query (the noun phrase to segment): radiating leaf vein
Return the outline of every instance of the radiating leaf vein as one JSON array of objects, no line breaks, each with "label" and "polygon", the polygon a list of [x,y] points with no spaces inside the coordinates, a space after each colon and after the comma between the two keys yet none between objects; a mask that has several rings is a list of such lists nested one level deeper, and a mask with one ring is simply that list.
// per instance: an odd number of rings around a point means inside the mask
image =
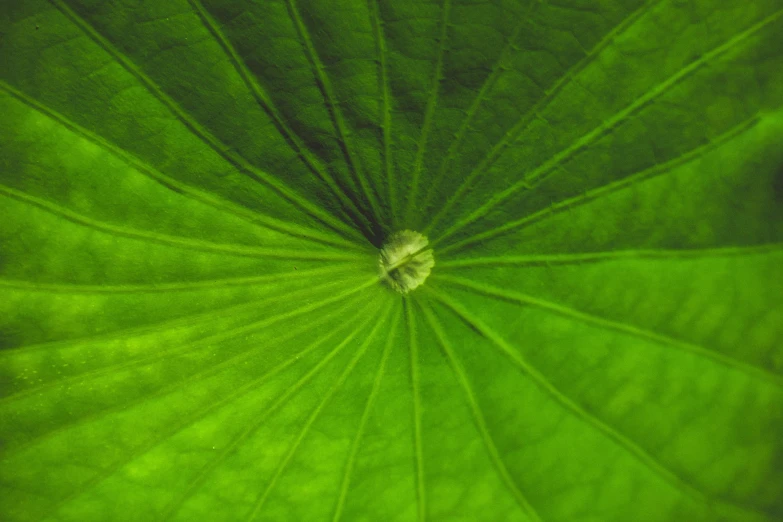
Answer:
[{"label": "radiating leaf vein", "polygon": [[256,421],[249,425],[224,448],[199,469],[195,476],[189,480],[187,488],[179,495],[169,503],[159,521],[164,522],[173,518],[186,502],[199,488],[214,470],[229,458],[241,444],[254,434],[275,411],[281,407],[292,397],[308,382],[325,368],[329,362],[357,336],[373,319],[377,319],[373,313],[367,313],[367,319],[358,326],[339,343],[309,371],[292,385],[270,405],[258,414]]},{"label": "radiating leaf vein", "polygon": [[[136,448],[122,459],[107,468],[101,473],[81,484],[79,488],[57,501],[52,510],[50,516],[54,516],[59,510],[63,506],[93,490],[100,483],[112,476],[124,466],[145,455],[158,446],[209,415],[234,402],[256,389],[270,378],[283,371],[331,339],[333,335],[342,332],[338,329],[308,345],[302,350],[271,369],[239,386],[230,393],[199,409],[187,416],[183,416],[181,422],[172,425],[170,429],[161,433],[146,444]],[[297,390],[325,364],[326,359],[293,385],[298,386]],[[291,396],[293,392],[281,397],[264,412],[268,415],[285,402]],[[362,328],[361,324],[347,338],[352,338]],[[328,359],[336,354],[334,350],[326,358]],[[352,321],[345,326],[353,326]],[[344,345],[338,345],[337,350]]]},{"label": "radiating leaf vein", "polygon": [[[560,213],[600,199],[618,191],[671,172],[677,168],[695,162],[710,152],[723,146],[755,127],[759,121],[759,115],[754,115],[733,126],[723,133],[700,146],[667,161],[629,175],[619,180],[586,191],[582,194],[568,198],[553,204],[546,208],[521,218],[470,236],[461,241],[445,245],[438,250],[441,255],[448,252],[457,251],[513,230],[522,229],[526,227],[553,217]],[[433,241],[433,246],[444,237],[440,237]]]},{"label": "radiating leaf vein", "polygon": [[503,483],[509,490],[520,508],[531,521],[542,522],[540,517],[509,472],[495,444],[483,414],[464,370],[459,362],[440,322],[426,304],[422,304],[421,308],[447,357],[450,366],[458,381],[470,409],[478,430],[491,461]]},{"label": "radiating leaf vein", "polygon": [[[118,372],[133,368],[147,366],[160,361],[186,354],[201,346],[214,345],[219,342],[250,335],[282,321],[293,319],[319,309],[333,306],[353,296],[357,291],[342,293],[292,309],[273,312],[258,320],[252,320],[239,326],[221,327],[217,333],[203,337],[180,346],[173,346],[156,350],[153,355],[124,361],[92,370],[50,381],[45,384],[0,398],[0,405],[15,402],[31,395],[39,394],[53,387],[60,388],[71,383],[80,383],[109,374],[114,376]],[[188,376],[187,380],[183,380],[185,385],[191,385],[197,380],[203,379],[220,372],[224,367],[238,363],[254,355],[253,349],[230,356],[220,363],[211,365]],[[308,326],[304,331],[325,323],[329,320],[344,316],[343,307],[338,307],[333,310],[321,313],[317,320],[300,323]],[[270,301],[278,300],[280,296],[270,296],[262,299],[241,305],[243,309],[255,309]],[[164,392],[178,389],[180,384],[178,380],[162,387],[154,394],[145,397],[159,396]],[[127,408],[132,402],[116,403],[112,409],[102,410],[102,416],[118,408]],[[203,315],[208,319],[225,314],[225,310],[217,310]],[[286,331],[282,339],[298,334],[301,329],[295,328]],[[295,292],[286,295],[304,300],[301,296],[304,292]],[[317,289],[321,290],[331,285],[320,285]],[[63,424],[59,428],[69,428],[73,426]],[[38,439],[31,439],[28,444],[36,443]],[[234,312],[240,307],[233,307]],[[314,290],[309,288],[306,293]]]},{"label": "radiating leaf vein", "polygon": [[743,510],[756,512],[744,506],[730,502],[716,499],[700,490],[660,462],[655,457],[618,430],[585,409],[566,395],[527,361],[499,334],[464,307],[442,292],[428,286],[427,290],[435,299],[454,313],[463,321],[486,338],[526,376],[565,410],[609,439],[650,470],[670,484],[676,491],[681,492],[697,502],[708,505],[717,502],[724,502]]},{"label": "radiating leaf vein", "polygon": [[324,395],[317,407],[313,410],[287,453],[280,463],[264,491],[257,499],[246,518],[246,522],[252,522],[261,511],[265,502],[294,455],[312,426],[329,401],[344,384],[360,360],[365,354],[381,327],[386,325],[392,307],[388,306],[386,310],[379,315],[378,320],[359,347],[351,360],[333,385]]},{"label": "radiating leaf vein", "polygon": [[300,13],[295,0],[285,0],[290,15],[300,39],[312,69],[314,78],[322,93],[327,108],[338,137],[338,142],[354,181],[366,198],[374,214],[376,224],[382,216],[375,192],[367,183],[367,177],[361,172],[352,147],[348,139],[348,130],[338,103],[333,87],[321,61],[313,42],[308,29]]},{"label": "radiating leaf vein", "polygon": [[[530,188],[532,181],[539,181],[551,173],[573,156],[590,146],[602,136],[612,131],[622,123],[667,92],[673,87],[713,60],[733,49],[761,30],[778,20],[783,14],[783,8],[733,37],[725,43],[714,48],[653,87],[639,97],[635,101],[605,120],[602,124],[583,136],[536,168],[522,175],[522,180],[495,194],[485,203],[462,219],[438,237],[439,242],[486,215],[489,211],[521,190]],[[448,201],[457,201],[456,196]]]},{"label": "radiating leaf vein", "polygon": [[362,240],[361,236],[357,237],[356,230],[337,219],[293,190],[282,182],[252,164],[245,158],[209,132],[189,115],[132,61],[116,48],[87,22],[61,0],[48,0],[98,45],[121,65],[147,89],[149,93],[166,106],[177,119],[205,144],[241,173],[249,178],[269,187],[282,197],[319,221],[341,233]]},{"label": "radiating leaf vein", "polygon": [[[381,359],[358,426],[356,434],[352,442],[347,460],[340,483],[339,493],[334,513],[332,519],[333,522],[339,522],[344,508],[356,459],[367,421],[372,410],[380,388],[381,383],[385,373],[387,362],[393,347],[394,335],[388,334]],[[399,324],[401,315],[399,307],[390,326],[390,332],[395,332]]]},{"label": "radiating leaf vein", "polygon": [[452,259],[438,262],[438,268],[453,268],[491,266],[548,266],[593,263],[608,262],[619,260],[683,260],[728,257],[744,257],[783,252],[783,243],[765,243],[767,244],[731,247],[680,249],[676,250],[662,249],[617,250],[544,255],[504,255],[481,257]]},{"label": "radiating leaf vein", "polygon": [[443,0],[441,21],[438,39],[438,48],[429,96],[425,110],[424,119],[417,146],[412,175],[410,192],[408,196],[404,219],[405,224],[411,221],[411,213],[417,203],[422,168],[428,139],[438,102],[441,82],[443,74],[443,61],[444,55],[447,50],[448,34],[448,26],[452,0]]},{"label": "radiating leaf vein", "polygon": [[341,187],[325,168],[302,142],[300,138],[288,125],[284,120],[265,89],[261,86],[258,79],[249,69],[228,38],[224,35],[219,26],[199,0],[187,0],[201,20],[204,25],[221,47],[253,97],[261,108],[268,114],[278,131],[302,160],[311,172],[324,182],[354,219],[358,219],[361,227],[368,229],[369,223],[347,194],[347,187]]},{"label": "radiating leaf vein", "polygon": [[361,258],[361,254],[357,253],[312,250],[314,251],[280,249],[248,246],[234,243],[216,243],[209,241],[193,239],[183,236],[176,236],[134,229],[126,226],[114,225],[93,219],[46,200],[0,184],[0,194],[28,205],[33,206],[76,224],[110,235],[159,244],[172,247],[236,256],[269,259],[273,258],[306,260],[353,261]]},{"label": "radiating leaf vein", "polygon": [[578,62],[559,78],[540,100],[524,113],[518,120],[502,137],[479,163],[464,178],[454,195],[450,197],[429,222],[425,232],[432,230],[450,208],[473,183],[473,180],[487,170],[518,137],[527,129],[531,122],[538,118],[543,109],[550,105],[565,86],[572,82],[575,77],[596,59],[598,55],[612,44],[616,38],[631,27],[657,4],[664,0],[648,0],[616,26],[602,39]]},{"label": "radiating leaf vein", "polygon": [[416,478],[417,506],[417,515],[419,522],[425,522],[427,511],[423,448],[421,417],[422,413],[420,385],[420,376],[417,331],[417,327],[412,301],[407,298],[404,302],[406,314],[410,363],[411,393],[412,397],[413,437]]},{"label": "radiating leaf vein", "polygon": [[64,115],[45,105],[0,79],[0,89],[29,107],[51,119],[81,138],[86,140],[125,162],[138,172],[171,191],[235,216],[248,223],[287,234],[293,237],[300,237],[351,249],[361,248],[355,240],[347,240],[340,236],[328,234],[298,224],[288,223],[241,206],[213,194],[208,194],[193,187],[178,181],[162,173],[144,161],[75,123]]},{"label": "radiating leaf vein", "polygon": [[775,374],[763,368],[749,364],[716,351],[629,324],[611,320],[576,310],[572,308],[512,291],[493,287],[489,285],[474,282],[464,278],[439,274],[432,274],[434,279],[465,288],[479,294],[518,304],[533,306],[570,319],[599,327],[605,329],[623,333],[658,344],[669,346],[687,353],[695,354],[706,360],[747,375],[753,381],[762,380],[779,387],[783,388],[783,376]]}]

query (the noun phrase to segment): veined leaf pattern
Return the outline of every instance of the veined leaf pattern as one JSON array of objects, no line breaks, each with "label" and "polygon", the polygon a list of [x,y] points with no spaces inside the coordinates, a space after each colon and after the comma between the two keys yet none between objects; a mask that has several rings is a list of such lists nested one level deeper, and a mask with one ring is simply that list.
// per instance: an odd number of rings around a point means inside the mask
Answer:
[{"label": "veined leaf pattern", "polygon": [[[602,522],[619,521],[772,522],[783,518],[783,19],[780,0],[24,0],[0,2],[0,518],[9,521],[439,521]],[[379,265],[395,271],[406,256],[378,264],[384,242],[407,229],[427,236],[426,281],[403,295],[379,275]]]}]

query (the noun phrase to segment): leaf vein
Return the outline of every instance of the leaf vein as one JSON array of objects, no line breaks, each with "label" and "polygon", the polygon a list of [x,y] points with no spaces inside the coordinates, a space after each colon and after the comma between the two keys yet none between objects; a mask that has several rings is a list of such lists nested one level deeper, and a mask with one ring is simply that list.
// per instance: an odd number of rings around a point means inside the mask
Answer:
[{"label": "leaf vein", "polygon": [[100,47],[111,56],[145,87],[147,91],[171,111],[176,118],[197,137],[242,174],[270,188],[287,201],[293,204],[318,221],[338,232],[360,239],[352,228],[325,212],[301,195],[267,173],[256,167],[241,155],[235,152],[227,145],[222,142],[191,117],[159,87],[131,60],[125,56],[87,22],[61,0],[48,0]]},{"label": "leaf vein", "polygon": [[62,114],[44,105],[27,94],[20,91],[0,79],[0,88],[13,97],[34,110],[48,117],[81,138],[86,140],[125,162],[141,174],[170,190],[185,197],[219,210],[227,212],[255,226],[281,232],[293,237],[299,237],[351,249],[359,248],[356,242],[345,239],[341,236],[330,236],[302,226],[284,222],[238,205],[223,198],[204,193],[186,184],[180,182],[162,173],[144,161],[112,144],[105,139],[80,126]]},{"label": "leaf vein", "polygon": [[409,348],[411,388],[412,399],[413,433],[417,503],[417,517],[420,522],[426,521],[426,495],[421,416],[420,374],[418,356],[418,343],[416,337],[416,323],[413,311],[412,300],[404,299],[409,338],[408,336]]},{"label": "leaf vein", "polygon": [[497,59],[492,65],[490,73],[485,79],[467,111],[454,138],[442,160],[436,174],[424,199],[423,208],[427,208],[433,192],[440,186],[449,165],[455,158],[458,149],[467,135],[470,124],[482,104],[489,96],[489,92],[506,69],[503,64],[510,51],[514,49],[514,43],[520,35],[522,30],[529,21],[528,16],[523,16],[505,43]]},{"label": "leaf vein", "polygon": [[[338,522],[342,514],[347,496],[351,478],[355,465],[356,458],[366,425],[379,391],[382,380],[384,376],[387,362],[392,349],[392,344],[393,336],[389,335],[373,383],[371,390],[366,401],[365,405],[345,466],[342,478],[337,502],[332,520],[334,522]],[[390,331],[395,331],[398,325],[401,314],[398,312],[393,320]]]},{"label": "leaf vein", "polygon": [[388,203],[392,222],[392,228],[396,228],[394,221],[396,220],[396,188],[394,184],[394,169],[391,144],[392,138],[392,125],[390,91],[387,58],[387,45],[378,0],[368,0],[369,7],[375,40],[378,63],[380,91],[381,99],[379,103],[382,108],[383,157],[385,174],[389,199]]},{"label": "leaf vein", "polygon": [[649,168],[639,171],[624,178],[587,191],[582,194],[554,203],[548,207],[522,218],[515,220],[482,233],[473,235],[465,240],[445,246],[439,250],[441,255],[494,237],[515,229],[522,229],[556,215],[562,212],[591,202],[618,191],[666,173],[678,167],[683,166],[695,161],[753,128],[759,121],[759,115],[754,115],[741,122],[704,144],[666,162],[660,163]]},{"label": "leaf vein", "polygon": [[240,386],[227,395],[198,410],[191,415],[182,419],[182,422],[172,425],[170,429],[149,443],[133,450],[123,459],[109,467],[101,473],[80,486],[80,489],[75,491],[59,500],[50,512],[52,516],[63,506],[93,489],[100,483],[110,477],[122,467],[148,453],[156,447],[188,427],[223,407],[234,402],[254,390],[268,378],[273,376],[295,363],[298,359],[312,352],[329,339],[332,335],[340,330],[336,330],[325,337],[314,342],[301,351],[270,370]]},{"label": "leaf vein", "polygon": [[521,509],[529,519],[535,522],[541,522],[541,518],[520,489],[508,470],[494,442],[479,404],[463,368],[459,362],[445,334],[442,326],[432,312],[422,304],[421,308],[437,337],[440,345],[444,350],[450,366],[462,389],[463,394],[470,409],[483,443],[495,469],[501,480],[508,489]]},{"label": "leaf vein", "polygon": [[373,211],[377,222],[381,218],[380,206],[375,198],[375,194],[367,184],[365,177],[359,172],[359,166],[348,140],[348,132],[342,112],[339,107],[332,85],[324,66],[316,50],[308,29],[294,0],[285,0],[291,18],[311,66],[314,78],[322,94],[334,126],[339,138],[338,141],[347,165],[356,184],[362,191]]},{"label": "leaf vein", "polygon": [[[644,449],[614,427],[608,424],[567,396],[519,354],[495,331],[454,301],[438,291],[428,288],[428,292],[438,301],[482,334],[541,389],[565,410],[615,443],[638,461],[667,482],[676,490],[684,493],[693,500],[710,506],[715,500],[664,465]],[[748,508],[734,503],[722,501],[731,504],[744,511],[753,511]]]},{"label": "leaf vein", "polygon": [[191,239],[183,236],[177,236],[143,231],[123,226],[108,224],[82,215],[41,198],[25,193],[0,184],[0,194],[23,203],[40,209],[76,224],[89,228],[96,231],[116,236],[174,247],[212,253],[218,253],[244,257],[295,259],[308,260],[353,261],[360,259],[360,254],[341,253],[326,251],[311,251],[278,249],[246,246],[238,244],[215,243],[207,241]]},{"label": "leaf vein", "polygon": [[244,61],[207,10],[199,0],[187,0],[204,25],[224,51],[232,65],[242,79],[251,95],[262,109],[268,114],[278,131],[312,173],[327,185],[330,190],[358,223],[362,227],[369,228],[369,224],[351,199],[347,196],[345,187],[340,187],[338,183],[305,146],[300,138],[286,123],[266,91],[248,68]]},{"label": "leaf vein", "polygon": [[783,251],[783,243],[768,243],[757,245],[695,249],[682,249],[678,250],[662,249],[647,249],[573,253],[545,255],[497,256],[457,259],[439,261],[438,268],[450,268],[488,266],[548,266],[589,263],[597,263],[606,261],[625,260],[657,259],[670,260],[685,260],[718,257],[738,257],[772,253]]},{"label": "leaf vein", "polygon": [[291,447],[277,468],[274,475],[263,492],[256,500],[246,519],[247,522],[252,522],[262,510],[264,504],[287,467],[308,432],[330,400],[344,384],[360,360],[364,355],[383,324],[385,324],[392,306],[387,306],[386,311],[381,314],[381,318],[367,335],[364,341],[337,380],[325,394],[319,404],[311,413]]},{"label": "leaf vein", "polygon": [[431,274],[436,279],[451,284],[457,285],[483,295],[517,304],[530,305],[573,320],[626,334],[658,344],[669,346],[687,353],[693,354],[715,363],[744,374],[754,379],[760,379],[777,386],[783,388],[783,377],[760,367],[752,365],[731,357],[686,341],[679,340],[663,334],[645,329],[634,325],[616,321],[574,309],[568,306],[536,298],[509,290],[501,289],[488,285],[473,282],[464,278],[439,274]]},{"label": "leaf vein", "polygon": [[197,474],[191,479],[185,491],[168,504],[159,522],[165,522],[171,519],[184,505],[188,498],[192,496],[214,470],[229,458],[234,451],[246,440],[255,433],[272,413],[281,407],[318,373],[346,346],[354,339],[363,328],[367,326],[372,318],[370,313],[370,318],[355,329],[346,337],[314,367],[290,387],[258,416],[257,420],[248,426],[237,436],[218,454],[199,470]]},{"label": "leaf vein", "polygon": [[[174,346],[156,351],[153,356],[143,357],[105,366],[82,373],[48,382],[46,384],[8,395],[0,398],[0,405],[15,402],[35,394],[39,394],[53,387],[61,387],[69,383],[82,383],[89,379],[135,367],[145,366],[177,355],[190,353],[196,347],[209,343],[235,338],[241,335],[247,335],[285,320],[291,319],[339,302],[352,296],[357,290],[344,292],[316,302],[281,312],[276,312],[266,316],[261,320],[256,320],[244,325],[221,328],[220,333],[206,336],[179,346]],[[228,310],[234,312],[241,307],[250,311],[268,302],[278,300],[279,296],[275,295],[226,309],[212,311],[208,314],[201,314],[209,320],[216,315],[225,315]],[[229,358],[217,365],[211,366],[205,376],[213,374],[227,364],[244,355],[244,353]],[[340,315],[335,312],[327,312],[316,321],[305,324],[320,324]],[[291,299],[300,298],[305,291],[285,295]],[[192,384],[196,375],[200,375],[202,371],[190,375],[189,380],[186,384]],[[318,290],[327,289],[330,285],[319,285]],[[128,403],[118,403],[116,407],[127,407]],[[162,389],[177,389],[176,385]],[[72,425],[64,425],[57,428],[68,428]],[[36,440],[32,440],[27,443],[32,444]],[[162,331],[159,327],[155,331]]]},{"label": "leaf vein", "polygon": [[438,102],[441,81],[443,74],[443,58],[447,49],[448,33],[448,22],[450,14],[452,0],[443,0],[442,15],[440,23],[440,30],[438,40],[438,49],[429,96],[427,102],[422,129],[417,144],[417,148],[411,182],[411,188],[405,212],[404,221],[409,222],[413,208],[417,201],[425,150]]},{"label": "leaf vein", "polygon": [[438,223],[442,216],[471,184],[473,180],[487,169],[501,156],[503,151],[513,143],[529,125],[535,119],[540,117],[540,112],[552,102],[564,87],[570,83],[574,77],[592,63],[599,53],[613,43],[616,38],[651,10],[653,6],[663,0],[648,0],[619,24],[591,49],[584,58],[567,71],[543,97],[520,118],[516,124],[509,129],[499,141],[464,179],[453,196],[447,201],[430,222],[424,233],[428,232]]}]

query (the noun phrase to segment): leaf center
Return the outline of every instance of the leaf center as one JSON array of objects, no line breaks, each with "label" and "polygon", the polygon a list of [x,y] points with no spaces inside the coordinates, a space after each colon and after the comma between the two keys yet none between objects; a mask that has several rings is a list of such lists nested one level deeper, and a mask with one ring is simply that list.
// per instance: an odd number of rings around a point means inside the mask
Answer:
[{"label": "leaf center", "polygon": [[405,294],[419,286],[426,280],[435,264],[433,250],[428,247],[428,241],[426,237],[416,231],[404,230],[393,233],[385,242],[380,250],[379,261],[379,275],[381,279],[387,286],[400,293]]}]

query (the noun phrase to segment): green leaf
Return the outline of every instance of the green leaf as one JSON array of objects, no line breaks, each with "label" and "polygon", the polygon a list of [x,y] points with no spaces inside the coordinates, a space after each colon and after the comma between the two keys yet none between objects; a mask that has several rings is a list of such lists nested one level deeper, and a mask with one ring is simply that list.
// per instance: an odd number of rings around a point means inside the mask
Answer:
[{"label": "green leaf", "polygon": [[0,2],[0,513],[2,521],[270,521],[771,522],[783,520],[783,12],[780,0],[6,0]]}]

